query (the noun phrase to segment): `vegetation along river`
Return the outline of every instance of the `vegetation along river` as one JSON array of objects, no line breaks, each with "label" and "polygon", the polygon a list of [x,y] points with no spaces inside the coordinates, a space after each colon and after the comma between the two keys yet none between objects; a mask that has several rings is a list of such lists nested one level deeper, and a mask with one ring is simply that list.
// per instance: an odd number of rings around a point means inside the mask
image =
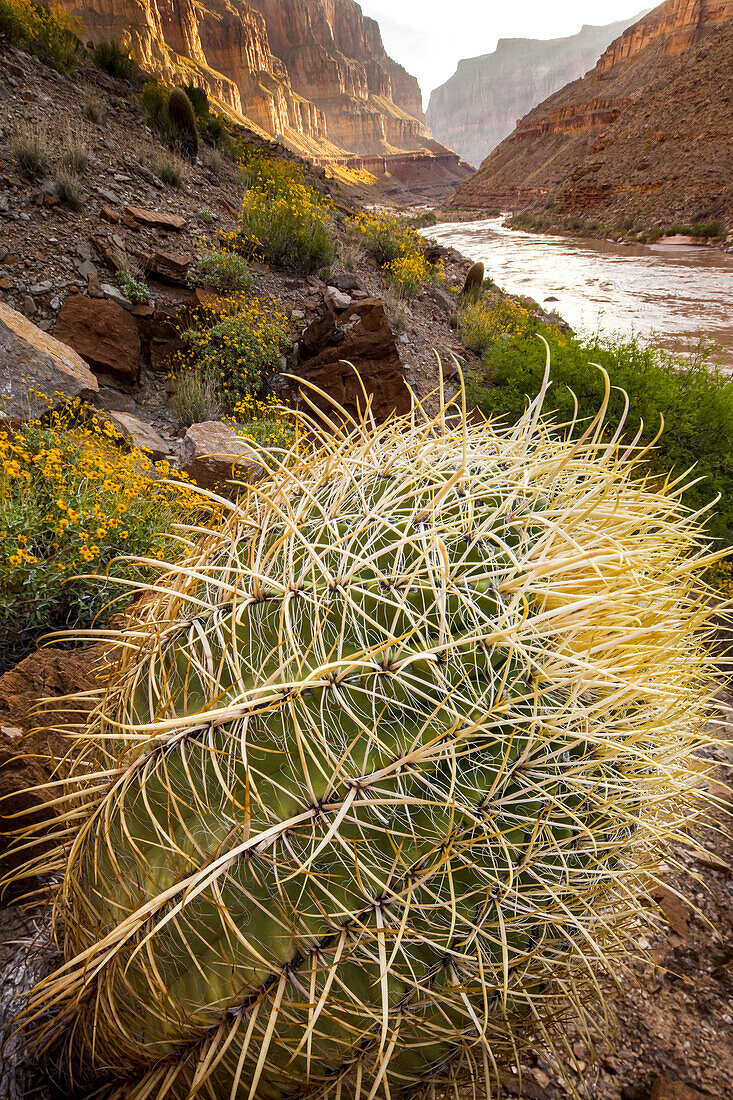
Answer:
[{"label": "vegetation along river", "polygon": [[423,233],[485,265],[487,275],[510,293],[530,296],[550,310],[556,310],[579,335],[591,335],[600,329],[610,334],[656,336],[663,345],[684,350],[703,336],[721,345],[720,362],[733,369],[733,256],[712,248],[653,245],[619,245],[609,242],[518,231],[503,228],[501,216],[474,222],[438,224]]}]

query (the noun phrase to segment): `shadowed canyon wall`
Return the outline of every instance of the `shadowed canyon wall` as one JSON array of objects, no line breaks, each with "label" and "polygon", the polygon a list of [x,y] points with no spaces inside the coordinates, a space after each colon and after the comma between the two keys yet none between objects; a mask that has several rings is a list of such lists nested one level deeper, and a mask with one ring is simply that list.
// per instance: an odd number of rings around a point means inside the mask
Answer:
[{"label": "shadowed canyon wall", "polygon": [[501,39],[493,53],[459,61],[456,73],[444,84],[432,92],[427,114],[428,122],[436,139],[456,150],[466,162],[477,166],[515,128],[518,119],[554,92],[592,68],[605,48],[627,27],[640,18],[636,17],[599,27],[585,26],[574,36],[551,40]]},{"label": "shadowed canyon wall", "polygon": [[733,128],[733,0],[668,0],[628,29],[609,46],[592,71],[558,91],[522,118],[513,132],[486,159],[477,173],[459,188],[452,201],[456,207],[479,209],[494,206],[512,210],[531,208],[532,213],[549,220],[578,216],[598,218],[603,225],[620,215],[663,226],[678,220],[733,219],[733,185],[730,168],[730,135]]}]

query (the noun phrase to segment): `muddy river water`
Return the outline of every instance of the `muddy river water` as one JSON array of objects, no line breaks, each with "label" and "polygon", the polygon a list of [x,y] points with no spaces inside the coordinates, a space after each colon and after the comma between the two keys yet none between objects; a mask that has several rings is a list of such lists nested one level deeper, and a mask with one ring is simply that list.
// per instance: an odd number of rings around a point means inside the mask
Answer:
[{"label": "muddy river water", "polygon": [[608,242],[516,231],[503,228],[501,217],[474,222],[443,224],[425,230],[425,235],[452,246],[474,260],[484,262],[488,276],[510,293],[527,295],[560,314],[577,333],[590,335],[600,329],[610,334],[656,335],[664,345],[684,349],[703,336],[721,345],[720,359],[727,368],[733,368],[733,256],[712,248],[653,245],[619,245]]}]

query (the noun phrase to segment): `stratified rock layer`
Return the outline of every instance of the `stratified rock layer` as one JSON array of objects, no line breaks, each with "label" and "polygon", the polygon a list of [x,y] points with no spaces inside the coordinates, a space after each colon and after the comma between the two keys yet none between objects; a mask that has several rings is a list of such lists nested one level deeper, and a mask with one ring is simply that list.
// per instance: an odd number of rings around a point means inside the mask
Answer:
[{"label": "stratified rock layer", "polygon": [[479,172],[459,188],[452,202],[457,208],[482,209],[492,206],[515,210],[530,209],[550,223],[575,215],[588,216],[608,225],[621,217],[639,218],[647,225],[715,219],[733,221],[730,132],[733,124],[733,0],[668,0],[616,38],[587,76],[570,84],[528,113],[509,137],[485,160]]},{"label": "stratified rock layer", "polygon": [[577,35],[550,40],[499,39],[495,52],[459,61],[456,73],[444,84],[432,92],[427,114],[428,123],[436,139],[453,149],[468,163],[478,166],[499,143],[512,132],[518,122],[530,109],[572,80],[579,78],[592,67],[609,44],[640,16],[602,26],[584,26]]},{"label": "stratified rock layer", "polygon": [[[312,160],[385,174],[384,157],[419,154],[435,172],[445,193],[444,176],[454,186],[469,174],[456,155],[432,139],[425,121],[418,82],[386,54],[377,22],[364,16],[353,0],[135,0],[60,0],[61,5],[83,25],[85,37],[93,42],[117,39],[130,49],[146,70],[160,73],[167,81],[191,80],[205,87],[215,100],[251,127],[279,140]],[[352,159],[366,156],[374,160],[369,166]]]}]

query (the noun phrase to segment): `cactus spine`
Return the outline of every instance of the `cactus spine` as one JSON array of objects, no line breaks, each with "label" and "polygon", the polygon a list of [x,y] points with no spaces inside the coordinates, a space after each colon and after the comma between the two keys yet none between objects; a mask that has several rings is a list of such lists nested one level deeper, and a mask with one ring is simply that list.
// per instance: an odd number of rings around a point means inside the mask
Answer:
[{"label": "cactus spine", "polygon": [[688,825],[697,783],[688,758],[701,743],[711,685],[699,637],[707,614],[698,583],[704,559],[697,522],[680,506],[680,484],[652,485],[637,472],[636,453],[602,437],[602,412],[579,443],[550,434],[541,424],[539,399],[513,429],[469,423],[461,408],[444,404],[434,420],[416,404],[411,415],[376,427],[368,417],[344,427],[302,416],[309,433],[286,461],[272,456],[269,480],[249,488],[210,530],[192,534],[184,561],[164,568],[156,591],[140,603],[81,755],[102,754],[94,779],[70,784],[64,880],[54,904],[64,927],[66,965],[37,988],[28,1012],[43,1044],[58,1044],[78,1080],[119,1082],[118,1097],[373,1098],[474,1080],[490,1086],[529,1044],[547,1045],[569,1011],[587,1012],[597,972],[623,953],[634,905],[669,838]]}]

